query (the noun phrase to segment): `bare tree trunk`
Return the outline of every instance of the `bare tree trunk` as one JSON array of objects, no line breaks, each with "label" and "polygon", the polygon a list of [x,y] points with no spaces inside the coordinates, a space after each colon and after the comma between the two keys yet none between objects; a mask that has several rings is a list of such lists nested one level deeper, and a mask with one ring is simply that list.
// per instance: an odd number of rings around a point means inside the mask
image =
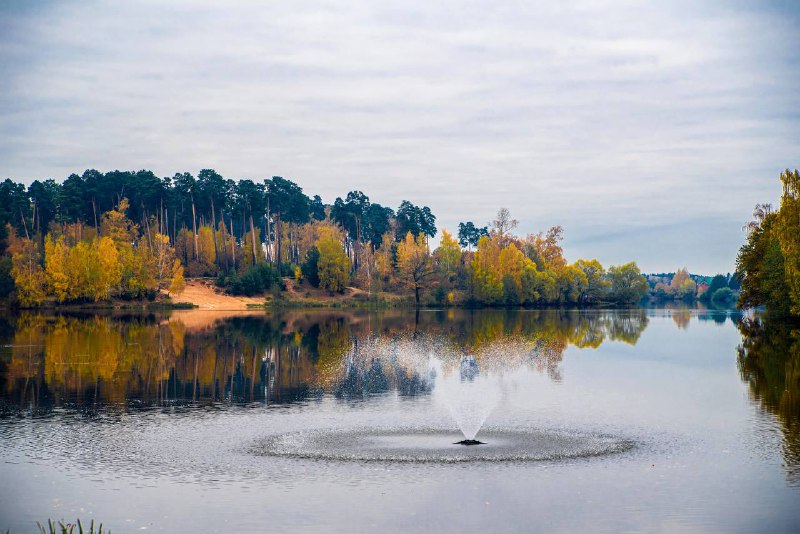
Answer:
[{"label": "bare tree trunk", "polygon": [[278,276],[281,277],[282,273],[282,226],[281,215],[279,212],[276,219],[276,260]]},{"label": "bare tree trunk", "polygon": [[293,230],[294,230],[292,223],[288,223],[288,230],[289,248],[288,259],[290,263],[294,262],[294,234]]},{"label": "bare tree trunk", "polygon": [[353,268],[354,272],[357,272],[360,265],[359,251],[363,248],[361,225],[361,221],[360,217],[355,216],[356,228],[356,241],[354,245],[354,263]]},{"label": "bare tree trunk", "polygon": [[93,195],[92,200],[92,204],[94,216],[95,227],[97,230],[98,235],[100,235],[98,222],[96,204],[95,198]]},{"label": "bare tree trunk", "polygon": [[216,235],[217,231],[217,227],[215,213],[215,207],[213,197],[210,197],[212,213],[212,234],[214,246],[215,257],[218,264],[220,263],[219,257],[219,253],[217,243],[217,237]]},{"label": "bare tree trunk", "polygon": [[272,244],[270,230],[270,208],[269,197],[267,196],[266,223],[266,232],[265,239],[267,246],[267,261],[273,262],[272,251]]},{"label": "bare tree trunk", "polygon": [[222,229],[222,249],[224,253],[225,259],[225,269],[227,273],[230,269],[229,258],[226,249],[226,243],[227,239],[226,232],[226,228],[224,222],[224,212],[222,209],[220,212],[221,217],[221,221],[220,221]]},{"label": "bare tree trunk", "polygon": [[236,266],[235,243],[235,237],[233,227],[233,222],[232,217],[230,221],[231,244],[231,251],[232,257],[233,269],[236,270]]},{"label": "bare tree trunk", "polygon": [[270,258],[269,249],[269,222],[267,217],[264,217],[264,261],[270,261],[269,256]]},{"label": "bare tree trunk", "polygon": [[255,233],[253,217],[251,211],[249,219],[251,232],[251,240],[253,256],[253,265],[256,265],[258,262],[256,244],[256,235]]},{"label": "bare tree trunk", "polygon": [[371,262],[374,257],[374,251],[370,242],[369,249],[369,253],[370,251],[369,257],[364,257],[366,269],[368,288],[368,297],[372,298],[371,297],[371,280],[372,282],[371,273]]},{"label": "bare tree trunk", "polygon": [[194,259],[197,259],[198,255],[198,243],[197,224],[195,204],[193,200],[193,195],[191,195],[192,207],[193,221],[194,243]]},{"label": "bare tree trunk", "polygon": [[21,206],[19,209],[20,216],[22,221],[26,236],[26,239],[30,239],[30,238],[27,226],[24,215],[23,214]]},{"label": "bare tree trunk", "polygon": [[145,210],[144,216],[148,242],[151,252],[153,248],[151,237],[151,232],[149,222],[149,218]]}]

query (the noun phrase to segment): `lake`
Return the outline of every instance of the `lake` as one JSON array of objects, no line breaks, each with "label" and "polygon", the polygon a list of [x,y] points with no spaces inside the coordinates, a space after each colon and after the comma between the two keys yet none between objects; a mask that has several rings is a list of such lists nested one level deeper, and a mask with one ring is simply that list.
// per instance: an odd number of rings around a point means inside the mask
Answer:
[{"label": "lake", "polygon": [[[225,312],[181,311],[160,314],[10,315],[0,321],[0,531],[29,532],[47,518],[97,520],[116,532],[140,531],[613,531],[788,532],[800,530],[800,337],[790,326],[732,312],[677,308],[617,310],[440,310]],[[485,444],[466,446],[455,442],[473,438]]]}]

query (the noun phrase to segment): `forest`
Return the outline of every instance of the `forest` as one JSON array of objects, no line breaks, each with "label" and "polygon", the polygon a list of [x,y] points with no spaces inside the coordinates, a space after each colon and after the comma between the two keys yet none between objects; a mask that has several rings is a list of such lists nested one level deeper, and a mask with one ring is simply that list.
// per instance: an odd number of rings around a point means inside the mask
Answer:
[{"label": "forest", "polygon": [[[0,299],[22,307],[121,300],[150,301],[181,293],[187,278],[213,278],[221,289],[232,294],[281,296],[288,283],[315,288],[333,295],[355,287],[377,303],[389,294],[410,305],[522,306],[620,304],[633,304],[647,295],[648,283],[634,262],[605,269],[596,259],[567,262],[560,244],[564,233],[560,226],[522,236],[514,233],[519,223],[502,207],[494,220],[483,226],[464,220],[454,233],[436,228],[436,218],[429,207],[403,200],[396,210],[371,201],[362,191],[352,191],[326,205],[319,195],[308,196],[299,185],[278,175],[261,181],[227,179],[212,169],[202,169],[196,177],[187,172],[160,179],[151,171],[86,171],[81,175],[73,174],[61,183],[50,179],[26,185],[7,179],[0,184]],[[430,240],[439,233],[439,246],[432,250]]]},{"label": "forest", "polygon": [[737,269],[741,278],[741,291],[738,303],[739,307],[746,308],[764,306],[771,315],[800,317],[800,176],[797,169],[793,171],[786,169],[780,176],[782,191],[779,210],[774,210],[770,204],[757,204],[754,209],[753,218],[745,227],[747,238],[737,257]]}]

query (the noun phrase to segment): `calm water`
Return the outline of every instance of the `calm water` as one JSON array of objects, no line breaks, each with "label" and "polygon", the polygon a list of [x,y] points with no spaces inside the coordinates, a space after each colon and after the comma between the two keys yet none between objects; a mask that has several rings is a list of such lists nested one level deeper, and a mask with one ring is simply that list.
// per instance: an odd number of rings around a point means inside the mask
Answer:
[{"label": "calm water", "polygon": [[[758,322],[729,313],[692,310],[572,311],[460,311],[314,312],[228,315],[198,311],[144,316],[62,316],[20,315],[0,320],[0,531],[26,532],[45,518],[97,518],[116,531],[421,531],[596,531],[600,530],[790,532],[800,530],[800,337],[784,324]],[[471,447],[451,444],[472,434],[488,444]]]}]

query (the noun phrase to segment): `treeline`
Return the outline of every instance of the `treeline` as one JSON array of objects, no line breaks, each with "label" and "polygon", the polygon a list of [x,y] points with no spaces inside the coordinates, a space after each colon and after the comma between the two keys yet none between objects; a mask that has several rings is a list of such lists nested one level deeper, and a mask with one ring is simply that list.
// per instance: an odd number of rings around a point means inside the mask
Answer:
[{"label": "treeline", "polygon": [[740,281],[737,273],[724,275],[718,274],[713,277],[690,274],[686,268],[681,268],[673,273],[650,274],[646,276],[650,285],[650,298],[658,303],[671,300],[692,303],[698,301],[708,305],[723,307],[728,307],[735,304],[740,286]]},{"label": "treeline", "polygon": [[741,275],[741,290],[738,305],[744,309],[764,305],[771,314],[800,316],[800,175],[797,170],[791,171],[787,169],[780,175],[783,191],[779,208],[776,212],[770,204],[757,204],[753,214],[753,220],[746,225],[747,241],[740,249],[737,259],[737,270]]},{"label": "treeline", "polygon": [[338,228],[321,223],[316,244],[309,249],[299,274],[312,284],[331,291],[342,291],[349,282],[372,292],[411,292],[416,304],[506,306],[532,306],[558,304],[634,303],[642,299],[647,291],[647,282],[634,262],[606,269],[596,260],[579,260],[572,264],[567,263],[559,244],[562,238],[562,228],[553,226],[547,233],[530,234],[523,238],[510,233],[517,223],[510,218],[509,210],[501,209],[489,228],[476,241],[474,250],[463,250],[459,241],[467,241],[469,249],[473,244],[462,234],[457,238],[443,229],[439,246],[431,252],[425,235],[408,232],[402,240],[394,241],[386,234],[379,246],[369,245],[362,250],[359,268],[353,269],[340,243],[346,239]]},{"label": "treeline", "polygon": [[437,234],[436,218],[430,209],[404,200],[396,210],[372,202],[364,193],[355,190],[327,205],[319,196],[308,197],[296,183],[278,176],[260,182],[226,179],[213,170],[204,168],[196,178],[188,173],[158,179],[151,171],[101,173],[92,169],[58,183],[53,180],[35,181],[27,188],[8,179],[0,184],[0,253],[0,294],[31,307],[48,301],[67,302],[98,301],[114,298],[154,298],[161,292],[180,292],[184,277],[214,277],[230,293],[254,295],[270,290],[279,292],[285,283],[306,284],[334,294],[353,286],[376,298],[385,292],[413,295],[414,304],[514,306],[560,304],[633,303],[646,295],[648,284],[634,263],[606,269],[595,260],[566,261],[559,243],[563,235],[560,227],[522,237],[512,234],[517,223],[504,208],[490,225],[479,227],[470,221],[459,224],[457,236],[443,230],[439,247],[432,251],[428,240]]}]

